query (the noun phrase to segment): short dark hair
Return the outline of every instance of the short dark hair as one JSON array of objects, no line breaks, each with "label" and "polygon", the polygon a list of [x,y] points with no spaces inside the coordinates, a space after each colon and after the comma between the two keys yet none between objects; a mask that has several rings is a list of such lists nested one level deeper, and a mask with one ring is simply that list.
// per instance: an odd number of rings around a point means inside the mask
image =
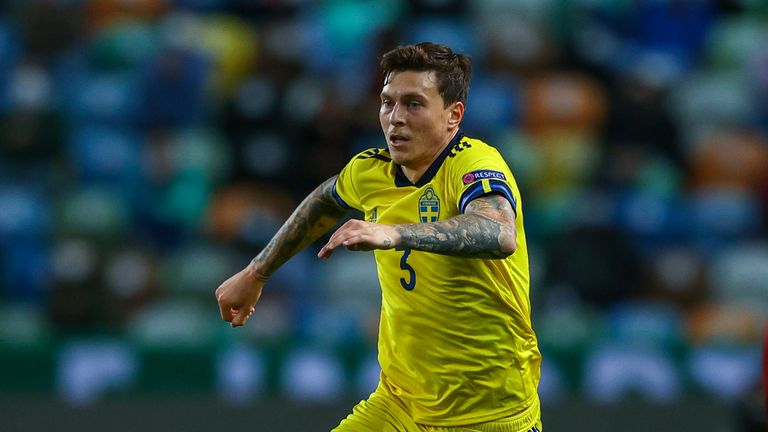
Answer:
[{"label": "short dark hair", "polygon": [[414,45],[405,45],[399,46],[383,55],[380,61],[380,66],[384,74],[385,84],[389,79],[391,73],[397,71],[435,71],[438,79],[438,91],[447,106],[455,102],[460,101],[466,105],[471,75],[471,61],[468,55],[454,53],[449,47],[431,42],[424,42]]}]

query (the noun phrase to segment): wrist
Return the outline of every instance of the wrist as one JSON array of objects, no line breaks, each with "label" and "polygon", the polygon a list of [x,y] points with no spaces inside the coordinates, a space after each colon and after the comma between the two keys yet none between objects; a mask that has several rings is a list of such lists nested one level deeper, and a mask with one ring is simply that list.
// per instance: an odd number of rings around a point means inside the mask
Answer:
[{"label": "wrist", "polygon": [[402,227],[401,225],[394,225],[389,236],[392,242],[392,248],[395,248],[401,246],[403,242],[403,238]]},{"label": "wrist", "polygon": [[244,270],[248,275],[250,277],[261,282],[265,282],[269,279],[270,275],[261,263],[254,259],[249,264]]}]

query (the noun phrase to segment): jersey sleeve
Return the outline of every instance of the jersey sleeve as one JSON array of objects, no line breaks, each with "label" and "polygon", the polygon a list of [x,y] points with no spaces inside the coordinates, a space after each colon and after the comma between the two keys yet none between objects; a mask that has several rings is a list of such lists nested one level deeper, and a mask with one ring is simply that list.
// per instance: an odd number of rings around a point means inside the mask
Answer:
[{"label": "jersey sleeve", "polygon": [[359,197],[354,185],[355,173],[355,164],[358,159],[357,155],[351,159],[338,175],[332,192],[334,198],[340,206],[344,208],[361,210],[362,208]]},{"label": "jersey sleeve", "polygon": [[465,158],[457,164],[453,180],[458,199],[457,205],[460,213],[464,214],[467,204],[477,198],[489,194],[498,194],[504,196],[510,203],[514,211],[517,212],[517,203],[512,174],[506,163],[498,152],[492,151],[475,158]]}]

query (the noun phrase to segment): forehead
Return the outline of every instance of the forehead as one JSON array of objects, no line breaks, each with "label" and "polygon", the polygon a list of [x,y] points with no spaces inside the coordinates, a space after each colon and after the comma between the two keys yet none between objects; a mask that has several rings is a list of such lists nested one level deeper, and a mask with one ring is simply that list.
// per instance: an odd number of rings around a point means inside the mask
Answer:
[{"label": "forehead", "polygon": [[386,77],[382,92],[393,96],[401,94],[422,94],[429,97],[435,96],[439,96],[437,77],[436,71],[393,71]]}]

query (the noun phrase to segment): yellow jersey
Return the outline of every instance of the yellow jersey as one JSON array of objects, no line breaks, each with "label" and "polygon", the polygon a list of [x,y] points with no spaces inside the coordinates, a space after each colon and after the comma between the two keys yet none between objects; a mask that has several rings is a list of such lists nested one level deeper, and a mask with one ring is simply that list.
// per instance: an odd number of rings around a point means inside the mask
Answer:
[{"label": "yellow jersey", "polygon": [[384,149],[369,149],[358,154],[343,168],[336,181],[334,196],[341,205],[363,211],[366,220],[383,224],[427,223],[440,221],[462,214],[470,200],[495,192],[506,197],[516,211],[517,250],[506,259],[470,259],[401,248],[374,251],[382,293],[382,306],[378,345],[378,357],[382,370],[380,386],[401,402],[417,423],[439,426],[472,424],[513,416],[538,402],[537,390],[540,374],[541,357],[530,319],[529,268],[521,196],[511,171],[497,150],[482,141],[458,133],[415,185],[409,181]]}]

